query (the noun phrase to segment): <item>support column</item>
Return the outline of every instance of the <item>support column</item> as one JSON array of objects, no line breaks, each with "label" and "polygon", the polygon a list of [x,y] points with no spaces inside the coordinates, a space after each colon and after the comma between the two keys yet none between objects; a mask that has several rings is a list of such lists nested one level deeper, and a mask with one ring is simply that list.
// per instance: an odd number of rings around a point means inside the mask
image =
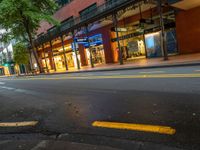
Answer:
[{"label": "support column", "polygon": [[62,46],[63,50],[64,60],[66,70],[68,70],[68,67],[66,55],[66,51],[64,46],[64,42],[63,35],[59,36],[61,37]]},{"label": "support column", "polygon": [[168,60],[168,57],[166,43],[166,35],[164,25],[163,17],[163,13],[162,10],[163,12],[162,5],[162,0],[158,0],[158,5],[160,17],[160,21],[161,35],[161,48],[164,56],[164,60]]},{"label": "support column", "polygon": [[50,43],[50,46],[52,58],[53,66],[53,68],[56,72],[56,67],[53,53],[52,41],[48,42]]},{"label": "support column", "polygon": [[78,70],[80,70],[80,64],[77,54],[77,49],[76,44],[74,30],[72,33],[73,37],[73,41],[74,49],[76,57],[77,67]]},{"label": "support column", "polygon": [[118,21],[116,13],[114,13],[113,16],[113,20],[116,32],[116,37],[117,35],[116,39],[117,37],[118,48],[119,52],[118,53],[119,57],[119,61],[120,65],[123,65],[123,61],[121,48],[119,39],[118,26]]},{"label": "support column", "polygon": [[46,57],[45,53],[46,55],[45,51],[44,44],[42,44],[42,47],[44,55],[46,67],[48,74],[49,72],[48,66],[47,63]]},{"label": "support column", "polygon": [[[147,52],[146,44],[145,37],[145,29],[144,29],[143,33],[142,36],[143,34],[143,39],[145,51],[145,57],[147,58],[148,57]],[[139,2],[139,7],[140,15],[140,19],[143,19],[142,16],[141,4]]]}]

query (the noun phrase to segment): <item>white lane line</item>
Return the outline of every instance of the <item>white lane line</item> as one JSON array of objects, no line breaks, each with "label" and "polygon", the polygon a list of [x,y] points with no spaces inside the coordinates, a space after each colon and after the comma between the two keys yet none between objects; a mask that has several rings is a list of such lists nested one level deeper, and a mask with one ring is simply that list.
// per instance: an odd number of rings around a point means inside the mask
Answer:
[{"label": "white lane line", "polygon": [[121,75],[123,73],[104,73],[104,75]]},{"label": "white lane line", "polygon": [[14,90],[15,88],[3,86],[0,87],[0,88],[8,90]]},{"label": "white lane line", "polygon": [[25,121],[23,122],[6,122],[0,123],[0,127],[19,127],[30,126],[34,126],[38,124],[38,121]]},{"label": "white lane line", "polygon": [[0,85],[4,85],[6,83],[4,82],[0,82]]},{"label": "white lane line", "polygon": [[47,144],[47,141],[44,140],[44,141],[39,142],[36,146],[31,149],[32,150],[38,150],[46,148]]},{"label": "white lane line", "polygon": [[165,73],[165,71],[153,71],[149,72],[140,72],[138,73],[142,74],[155,73]]}]

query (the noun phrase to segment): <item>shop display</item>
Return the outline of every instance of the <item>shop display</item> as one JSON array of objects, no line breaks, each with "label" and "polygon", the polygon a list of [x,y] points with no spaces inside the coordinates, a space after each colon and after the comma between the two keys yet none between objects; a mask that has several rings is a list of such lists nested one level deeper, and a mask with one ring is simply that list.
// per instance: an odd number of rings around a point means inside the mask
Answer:
[{"label": "shop display", "polygon": [[145,56],[145,48],[144,43],[142,39],[142,37],[136,37],[138,38],[134,38],[123,40],[123,42],[121,42],[121,45],[123,45],[121,48],[122,54],[122,58],[125,60],[133,59]]},{"label": "shop display", "polygon": [[65,69],[64,60],[63,56],[61,55],[57,56],[55,56],[54,59],[57,71],[58,70],[64,70]]},{"label": "shop display", "polygon": [[[89,37],[90,46],[90,51],[87,47],[86,52],[89,65],[90,63],[90,52],[91,49],[92,58],[92,62],[95,64],[104,64],[105,62],[105,57],[103,43],[102,39],[102,35],[100,34],[96,34],[96,35]],[[86,48],[86,45],[85,46]]]},{"label": "shop display", "polygon": [[155,57],[159,57],[162,56],[161,46],[160,39],[160,32],[155,32],[157,33],[153,33],[145,35],[146,48],[147,52],[147,57],[151,58]]}]

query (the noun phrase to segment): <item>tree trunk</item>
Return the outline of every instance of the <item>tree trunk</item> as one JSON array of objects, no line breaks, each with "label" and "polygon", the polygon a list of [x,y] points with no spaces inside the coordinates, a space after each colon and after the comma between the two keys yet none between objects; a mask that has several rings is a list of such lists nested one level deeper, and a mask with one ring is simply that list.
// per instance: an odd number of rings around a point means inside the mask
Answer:
[{"label": "tree trunk", "polygon": [[[28,25],[25,25],[26,31],[28,35],[30,44],[32,48],[33,55],[35,59],[40,72],[41,73],[43,73],[43,70],[40,63],[36,52],[34,43],[32,37],[32,35],[29,29]],[[31,51],[30,52],[31,54]]]},{"label": "tree trunk", "polygon": [[35,59],[40,72],[41,74],[43,71],[43,70],[40,63],[36,52],[34,43],[33,42],[32,37],[30,33],[30,31],[28,34],[30,42],[32,49],[33,55]]}]

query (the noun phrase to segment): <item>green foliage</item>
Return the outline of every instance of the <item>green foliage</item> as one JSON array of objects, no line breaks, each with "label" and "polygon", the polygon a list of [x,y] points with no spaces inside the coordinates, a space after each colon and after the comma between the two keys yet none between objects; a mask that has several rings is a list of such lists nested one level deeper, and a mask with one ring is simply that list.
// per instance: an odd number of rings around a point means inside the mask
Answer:
[{"label": "green foliage", "polygon": [[27,65],[29,62],[29,55],[27,51],[26,47],[24,43],[18,43],[13,47],[14,51],[14,60],[16,64],[20,65],[22,64]]},{"label": "green foliage", "polygon": [[41,21],[46,21],[52,24],[58,24],[58,22],[52,18],[52,14],[53,14],[57,7],[57,6],[54,0],[0,0],[0,17],[1,23],[0,21],[0,26],[8,31],[7,34],[13,35],[11,36],[16,39],[27,38],[27,40],[31,40],[28,37],[27,29],[29,30],[32,35],[33,38],[39,26]]},{"label": "green foliage", "polygon": [[2,39],[2,41],[6,41],[8,39],[7,37],[11,37],[16,40],[22,42],[26,41],[28,45],[30,45],[32,49],[33,55],[34,56],[39,68],[40,72],[42,72],[42,68],[39,61],[37,57],[37,54],[35,50],[35,46],[33,41],[36,34],[36,32],[40,25],[41,21],[46,21],[51,24],[56,25],[60,24],[57,21],[52,18],[52,16],[57,7],[55,0],[0,0],[0,27],[7,30],[6,37],[7,38]]}]

